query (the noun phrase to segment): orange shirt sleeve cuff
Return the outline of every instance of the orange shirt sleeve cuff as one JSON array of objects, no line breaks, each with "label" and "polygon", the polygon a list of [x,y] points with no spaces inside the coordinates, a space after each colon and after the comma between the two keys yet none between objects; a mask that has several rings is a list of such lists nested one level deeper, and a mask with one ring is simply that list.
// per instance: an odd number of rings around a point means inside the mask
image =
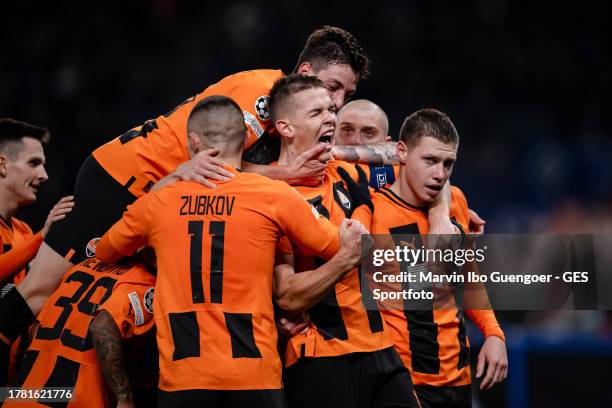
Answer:
[{"label": "orange shirt sleeve cuff", "polygon": [[506,340],[504,333],[499,324],[496,318],[493,310],[466,310],[466,313],[471,320],[475,323],[481,332],[486,338],[491,336],[495,336],[500,338],[504,341]]},{"label": "orange shirt sleeve cuff", "polygon": [[112,241],[112,236],[108,231],[98,242],[96,246],[96,257],[104,262],[109,263],[113,263],[118,259],[124,256],[128,256],[133,254],[125,254],[117,250]]}]

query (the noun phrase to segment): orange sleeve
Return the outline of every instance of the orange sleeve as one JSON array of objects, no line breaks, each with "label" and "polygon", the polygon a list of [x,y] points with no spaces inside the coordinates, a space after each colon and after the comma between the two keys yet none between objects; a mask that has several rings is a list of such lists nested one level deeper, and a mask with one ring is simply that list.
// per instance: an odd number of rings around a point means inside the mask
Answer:
[{"label": "orange sleeve", "polygon": [[481,332],[485,337],[494,336],[498,337],[505,341],[505,337],[504,333],[499,324],[496,318],[493,310],[465,310],[465,312],[470,319],[474,322]]},{"label": "orange sleeve", "polygon": [[149,284],[139,284],[127,282],[122,282],[117,284],[108,300],[101,305],[99,310],[104,310],[110,314],[119,329],[123,339],[144,334],[152,328],[154,324],[152,309],[154,287]]},{"label": "orange sleeve", "polygon": [[270,119],[270,115],[268,107],[268,96],[270,91],[276,80],[284,76],[280,70],[253,70],[241,72],[227,77],[205,89],[201,96],[206,97],[212,95],[223,95],[231,98],[239,105],[243,112],[244,118],[249,134],[247,142],[245,146],[245,151],[249,149],[265,132],[270,132],[274,130],[274,125]]},{"label": "orange sleeve", "polygon": [[[485,337],[494,336],[498,337],[505,341],[505,335],[496,318],[493,310],[469,310],[465,310],[466,315],[474,322],[480,331]],[[469,220],[467,199],[462,191],[457,186],[451,186],[451,193],[453,198],[452,202],[452,206],[457,206],[456,210],[456,214],[460,215],[463,219],[461,223],[465,224],[466,230],[469,225]],[[486,297],[486,289],[484,289],[484,294]],[[486,303],[489,304],[488,299],[486,299]],[[453,209],[451,207],[451,213],[453,213]]]},{"label": "orange sleeve", "polygon": [[27,263],[34,258],[43,240],[41,232],[39,232],[31,237],[23,244],[13,248],[0,256],[0,283],[10,279],[15,275],[20,272]]},{"label": "orange sleeve", "polygon": [[323,216],[298,193],[294,188],[290,187],[283,182],[279,182],[277,194],[270,194],[268,204],[276,210],[276,215],[282,230],[286,234],[290,241],[295,243],[305,255],[315,255],[326,260],[330,259],[340,248],[338,230],[328,219]]},{"label": "orange sleeve", "polygon": [[148,244],[148,230],[150,219],[149,207],[152,200],[156,199],[156,193],[151,193],[141,197],[128,207],[122,218],[108,230],[97,244],[96,249],[96,256],[101,260],[108,263],[112,263],[124,256],[132,256],[136,250]]},{"label": "orange sleeve", "polygon": [[101,305],[99,310],[105,310],[110,314],[121,333],[121,338],[125,339],[134,336],[138,336],[145,333],[151,329],[155,323],[153,317],[153,296],[155,284],[155,277],[148,272],[142,265],[136,265],[122,276],[113,289],[113,292],[106,302]]},{"label": "orange sleeve", "polygon": [[464,194],[458,187],[451,185],[451,206],[450,211],[451,215],[455,215],[459,223],[463,226],[465,231],[469,231],[469,218],[468,205],[467,200]]}]

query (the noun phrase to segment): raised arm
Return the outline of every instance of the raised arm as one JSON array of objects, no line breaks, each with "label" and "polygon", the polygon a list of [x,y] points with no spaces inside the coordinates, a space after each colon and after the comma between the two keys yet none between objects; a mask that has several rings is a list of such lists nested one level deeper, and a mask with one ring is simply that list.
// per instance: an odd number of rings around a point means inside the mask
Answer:
[{"label": "raised arm", "polygon": [[13,248],[0,256],[0,283],[12,278],[27,264],[34,258],[43,240],[46,236],[51,226],[56,222],[65,218],[67,213],[71,212],[74,206],[74,196],[67,196],[60,199],[56,205],[51,209],[49,214],[41,231],[30,238],[20,245]]},{"label": "raised arm", "polygon": [[380,143],[364,145],[334,145],[332,149],[332,154],[335,159],[350,162],[354,162],[377,165],[394,165],[399,164],[399,158],[396,152],[396,142],[386,142],[384,143]]},{"label": "raised arm", "polygon": [[122,218],[109,229],[98,242],[96,246],[96,256],[101,260],[107,263],[112,263],[125,256],[130,256],[134,254],[136,250],[147,245],[148,241],[148,229],[150,221],[150,214],[148,210],[149,203],[156,198],[154,193],[149,193],[141,197],[128,207]]}]

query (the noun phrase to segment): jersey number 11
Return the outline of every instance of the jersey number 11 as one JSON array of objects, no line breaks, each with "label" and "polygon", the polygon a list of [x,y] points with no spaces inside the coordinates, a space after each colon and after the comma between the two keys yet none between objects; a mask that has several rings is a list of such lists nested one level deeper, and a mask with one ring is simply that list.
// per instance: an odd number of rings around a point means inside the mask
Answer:
[{"label": "jersey number 11", "polygon": [[[211,221],[209,224],[208,233],[212,235],[210,259],[210,303],[222,303],[223,269],[224,245],[225,221]],[[188,226],[188,232],[191,238],[190,243],[190,272],[192,295],[192,299],[193,303],[205,303],[202,278],[202,246],[204,225],[204,221],[189,221]]]}]

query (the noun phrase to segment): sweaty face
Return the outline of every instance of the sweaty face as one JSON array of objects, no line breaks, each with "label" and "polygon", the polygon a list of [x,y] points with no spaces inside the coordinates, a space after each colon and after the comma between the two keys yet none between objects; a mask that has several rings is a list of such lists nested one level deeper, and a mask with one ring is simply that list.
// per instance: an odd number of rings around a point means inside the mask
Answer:
[{"label": "sweaty face", "polygon": [[352,103],[344,107],[338,114],[338,123],[334,137],[334,143],[338,145],[354,145],[380,143],[388,141],[385,120],[378,111],[371,109],[352,108]]},{"label": "sweaty face", "polygon": [[[457,146],[444,143],[432,137],[425,136],[421,138],[413,148],[407,147],[401,142],[398,145],[398,150],[403,166],[402,182],[407,186],[406,193],[408,194],[407,201],[416,206],[421,207],[426,206],[434,201],[451,175],[457,154]],[[405,148],[402,154],[399,150]]]},{"label": "sweaty face", "polygon": [[40,142],[34,138],[26,137],[22,139],[23,147],[15,158],[7,157],[6,178],[2,181],[12,193],[20,205],[27,204],[35,201],[39,186],[48,179],[48,177],[44,167],[45,163],[45,158],[43,148]]},{"label": "sweaty face", "polygon": [[[296,152],[300,153],[315,146],[318,143],[331,144],[336,123],[336,111],[335,106],[330,97],[324,88],[311,88],[295,94],[292,99],[291,110],[288,115],[288,121],[293,130],[293,144]],[[331,159],[331,153],[327,152],[327,153]],[[327,159],[320,157],[321,160]]]}]

